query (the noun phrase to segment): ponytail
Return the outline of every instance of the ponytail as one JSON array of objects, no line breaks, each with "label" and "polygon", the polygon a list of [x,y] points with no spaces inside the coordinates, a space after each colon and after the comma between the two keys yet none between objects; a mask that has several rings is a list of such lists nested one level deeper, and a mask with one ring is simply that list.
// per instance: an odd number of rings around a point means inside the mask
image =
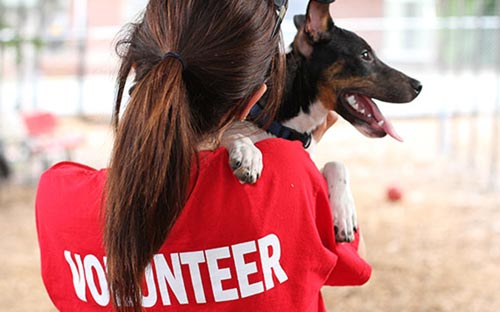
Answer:
[{"label": "ponytail", "polygon": [[[108,279],[114,302],[119,311],[141,311],[140,304],[142,300],[141,289],[145,269],[155,252],[160,248],[186,202],[190,177],[191,163],[195,155],[190,122],[190,115],[186,92],[182,77],[182,65],[174,59],[166,58],[152,68],[145,78],[136,84],[127,108],[117,130],[111,163],[108,174],[104,239],[108,256]],[[120,302],[133,302],[133,307],[118,307]]]},{"label": "ponytail", "polygon": [[[108,283],[115,308],[120,312],[130,311],[137,312],[142,311],[142,287],[146,267],[165,241],[190,195],[191,172],[198,171],[196,148],[201,141],[213,139],[225,126],[242,114],[251,95],[267,80],[268,88],[266,115],[270,118],[277,110],[284,81],[284,57],[279,36],[270,36],[277,20],[273,1],[219,0],[167,0],[149,0],[143,17],[131,26],[117,44],[117,51],[122,60],[117,80],[117,94],[113,120],[116,136],[106,183],[104,221],[104,245],[107,255]],[[131,97],[121,118],[121,104],[127,80],[133,70],[134,85],[130,92]],[[173,53],[166,51],[177,51],[180,55]]]}]

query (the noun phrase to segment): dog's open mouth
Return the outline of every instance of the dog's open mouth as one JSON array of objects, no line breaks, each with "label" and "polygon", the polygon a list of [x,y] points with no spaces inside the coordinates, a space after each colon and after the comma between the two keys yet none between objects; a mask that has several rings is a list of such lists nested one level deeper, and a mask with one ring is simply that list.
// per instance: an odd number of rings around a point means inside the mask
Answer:
[{"label": "dog's open mouth", "polygon": [[370,97],[356,93],[344,93],[340,98],[341,105],[337,107],[337,111],[341,116],[352,124],[361,132],[365,135],[371,137],[382,137],[388,134],[395,139],[399,141],[404,141],[396,132],[390,121],[385,118],[377,106]]}]

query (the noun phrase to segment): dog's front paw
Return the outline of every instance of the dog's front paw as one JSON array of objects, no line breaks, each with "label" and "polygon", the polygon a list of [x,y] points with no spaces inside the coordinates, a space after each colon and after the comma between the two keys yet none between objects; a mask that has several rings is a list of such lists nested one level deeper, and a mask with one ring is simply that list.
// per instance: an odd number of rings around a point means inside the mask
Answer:
[{"label": "dog's front paw", "polygon": [[260,150],[254,145],[250,139],[246,138],[241,138],[234,141],[234,143],[229,151],[229,163],[235,175],[241,183],[247,183],[252,184],[256,182],[259,178],[263,168],[262,154]]},{"label": "dog's front paw", "polygon": [[332,162],[325,165],[323,170],[323,174],[328,182],[330,206],[334,217],[335,234],[337,242],[352,242],[355,237],[355,233],[358,229],[356,210],[349,184],[349,175],[347,169],[344,164]]},{"label": "dog's front paw", "polygon": [[342,198],[334,198],[330,195],[330,203],[335,202],[332,206],[333,213],[334,217],[335,237],[337,242],[350,242],[354,241],[355,237],[355,233],[357,230],[357,221],[355,205],[351,195],[347,195]]},{"label": "dog's front paw", "polygon": [[347,218],[337,217],[334,222],[335,236],[337,242],[350,242],[354,241],[355,237],[355,233],[357,232],[357,226],[353,224],[355,224],[356,223],[355,218]]}]

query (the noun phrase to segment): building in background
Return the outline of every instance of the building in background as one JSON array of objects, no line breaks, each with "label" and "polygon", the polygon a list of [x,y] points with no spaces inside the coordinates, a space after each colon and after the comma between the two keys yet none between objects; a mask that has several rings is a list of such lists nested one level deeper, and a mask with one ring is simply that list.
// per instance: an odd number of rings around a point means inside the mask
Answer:
[{"label": "building in background", "polygon": [[0,0],[0,110],[48,110],[64,114],[109,114],[113,96],[112,76],[116,69],[117,59],[114,51],[113,42],[123,24],[134,19],[145,5],[145,1],[105,0]]},{"label": "building in background", "polygon": [[[44,1],[38,0],[3,0],[2,14],[11,32],[18,30],[22,36],[42,39],[44,44],[40,49],[41,59],[38,65],[41,75],[77,75],[80,62],[84,61],[85,74],[101,74],[115,69],[110,62],[114,53],[112,43],[121,26],[135,17],[145,6],[146,0],[48,0]],[[405,22],[405,18],[429,18],[430,23],[435,23],[436,11],[435,0],[354,0],[344,1],[338,0],[332,7],[332,14],[339,25],[358,32],[379,51],[383,50],[389,57],[410,63],[423,60],[428,61],[434,49],[428,45],[433,41],[426,34],[415,30],[414,26]],[[291,1],[286,21],[283,26],[286,42],[291,42],[295,33],[292,19],[295,14],[303,14],[308,2],[304,0]],[[5,55],[4,75],[13,74],[16,70],[13,60]],[[383,20],[383,17],[389,18],[389,23]],[[8,40],[4,34],[1,40]],[[25,50],[23,54],[30,54]]]},{"label": "building in background", "polygon": [[[116,70],[117,60],[113,45],[121,26],[133,20],[146,5],[147,0],[0,0],[0,110],[26,110],[41,109],[54,111],[63,114],[110,114],[113,98],[113,74]],[[499,7],[494,0],[338,0],[330,7],[337,25],[356,32],[366,39],[385,62],[398,67],[418,71],[449,70],[453,68],[488,69],[494,68],[498,58],[498,33],[500,28]],[[292,19],[295,14],[304,14],[308,0],[294,0],[289,3],[287,18],[282,27],[286,42],[290,44],[296,32]]]}]

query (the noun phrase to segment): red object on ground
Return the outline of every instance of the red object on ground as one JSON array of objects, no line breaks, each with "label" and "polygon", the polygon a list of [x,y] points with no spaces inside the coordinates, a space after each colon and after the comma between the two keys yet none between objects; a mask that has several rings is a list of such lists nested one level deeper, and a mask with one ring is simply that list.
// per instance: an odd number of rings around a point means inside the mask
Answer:
[{"label": "red object on ground", "polygon": [[390,186],[387,189],[386,195],[388,200],[394,202],[399,201],[402,199],[403,193],[401,187],[394,185]]},{"label": "red object on ground", "polygon": [[67,160],[71,160],[71,152],[84,142],[84,137],[76,133],[69,133],[62,135],[56,133],[56,129],[58,125],[58,119],[56,115],[48,112],[33,112],[31,113],[24,113],[22,116],[27,132],[28,137],[27,142],[31,153],[44,155],[54,151],[61,150],[65,151]]}]

